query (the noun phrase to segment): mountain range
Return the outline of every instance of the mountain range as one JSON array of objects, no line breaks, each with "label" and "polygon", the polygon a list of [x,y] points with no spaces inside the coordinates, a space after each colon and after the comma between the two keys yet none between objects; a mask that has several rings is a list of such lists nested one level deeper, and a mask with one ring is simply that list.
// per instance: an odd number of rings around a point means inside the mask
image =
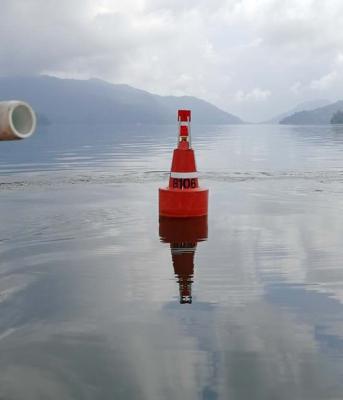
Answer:
[{"label": "mountain range", "polygon": [[[177,109],[192,109],[192,122],[211,124],[240,124],[244,122],[238,117],[222,110],[208,102],[192,96],[161,96],[123,84],[114,84],[98,79],[81,80],[71,79],[62,79],[54,77],[41,75],[28,77],[0,77],[0,100],[20,99],[29,102],[38,114],[39,123],[82,123],[93,124],[104,123],[108,124],[117,123],[136,123],[161,124],[175,123]],[[320,99],[302,103],[288,111],[277,116],[263,123],[273,123],[301,125],[317,124],[329,124],[334,113],[343,109],[343,100],[330,104],[328,100]]]},{"label": "mountain range", "polygon": [[56,123],[85,123],[89,124],[102,123],[175,123],[177,109],[184,108],[192,110],[192,120],[199,123],[230,124],[238,124],[243,123],[241,119],[218,108],[210,103],[195,97],[187,96],[178,97],[174,96],[160,96],[123,84],[113,84],[97,79],[84,80],[64,79],[47,76],[38,76],[34,77],[0,77],[0,100],[18,99],[29,102],[36,111],[41,121]]},{"label": "mountain range", "polygon": [[309,110],[297,112],[281,120],[280,124],[305,125],[317,125],[330,124],[331,119],[334,113],[338,111],[343,110],[343,100],[341,100],[322,107],[317,108],[313,110]]},{"label": "mountain range", "polygon": [[296,113],[304,111],[310,111],[327,105],[330,104],[330,101],[326,99],[316,99],[318,100],[314,100],[303,102],[299,104],[287,111],[276,116],[269,120],[264,122],[264,123],[269,124],[277,124],[279,123],[286,118]]}]

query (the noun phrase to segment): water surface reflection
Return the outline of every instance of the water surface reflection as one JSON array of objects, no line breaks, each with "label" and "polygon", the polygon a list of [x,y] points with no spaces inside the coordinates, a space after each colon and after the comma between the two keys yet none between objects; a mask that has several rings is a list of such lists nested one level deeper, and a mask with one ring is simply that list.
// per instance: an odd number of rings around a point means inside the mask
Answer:
[{"label": "water surface reflection", "polygon": [[197,158],[204,185],[210,188],[208,235],[206,221],[177,226],[171,221],[158,222],[157,190],[165,181],[175,140],[175,127],[103,127],[51,126],[45,136],[39,132],[33,139],[13,146],[0,146],[0,398],[14,400],[59,399],[142,399],[146,400],[175,399],[207,400],[220,399],[335,400],[343,398],[343,140],[343,128],[268,126],[193,127]]}]

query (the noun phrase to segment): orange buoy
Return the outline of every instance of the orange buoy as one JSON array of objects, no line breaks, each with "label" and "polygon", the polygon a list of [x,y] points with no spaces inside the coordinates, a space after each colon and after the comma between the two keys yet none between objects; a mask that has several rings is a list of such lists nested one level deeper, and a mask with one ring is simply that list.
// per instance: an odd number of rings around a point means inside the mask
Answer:
[{"label": "orange buoy", "polygon": [[173,151],[173,157],[168,187],[159,189],[159,213],[161,216],[174,217],[193,217],[208,215],[208,189],[199,188],[198,175],[196,167],[194,151],[191,146],[191,132],[190,128],[191,116],[191,110],[178,110],[178,119],[179,127],[177,148]]}]

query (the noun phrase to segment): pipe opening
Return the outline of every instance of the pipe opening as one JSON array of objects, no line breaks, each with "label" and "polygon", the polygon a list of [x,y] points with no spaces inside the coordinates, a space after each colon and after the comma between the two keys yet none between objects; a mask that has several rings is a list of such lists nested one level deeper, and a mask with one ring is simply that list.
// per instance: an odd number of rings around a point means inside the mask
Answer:
[{"label": "pipe opening", "polygon": [[35,129],[36,121],[35,115],[32,109],[28,105],[24,104],[20,104],[15,106],[12,110],[10,117],[10,122],[14,131],[21,137],[26,137],[31,135]]}]

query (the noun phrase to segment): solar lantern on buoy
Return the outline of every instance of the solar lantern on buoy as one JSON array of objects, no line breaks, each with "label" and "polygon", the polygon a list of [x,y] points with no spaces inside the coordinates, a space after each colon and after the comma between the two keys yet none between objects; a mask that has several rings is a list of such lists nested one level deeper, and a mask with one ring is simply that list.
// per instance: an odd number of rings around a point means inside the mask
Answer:
[{"label": "solar lantern on buoy", "polygon": [[191,110],[178,110],[178,131],[177,148],[174,150],[168,187],[159,189],[159,212],[160,216],[173,217],[196,217],[208,215],[208,189],[200,188],[196,166],[194,151],[191,145]]}]

